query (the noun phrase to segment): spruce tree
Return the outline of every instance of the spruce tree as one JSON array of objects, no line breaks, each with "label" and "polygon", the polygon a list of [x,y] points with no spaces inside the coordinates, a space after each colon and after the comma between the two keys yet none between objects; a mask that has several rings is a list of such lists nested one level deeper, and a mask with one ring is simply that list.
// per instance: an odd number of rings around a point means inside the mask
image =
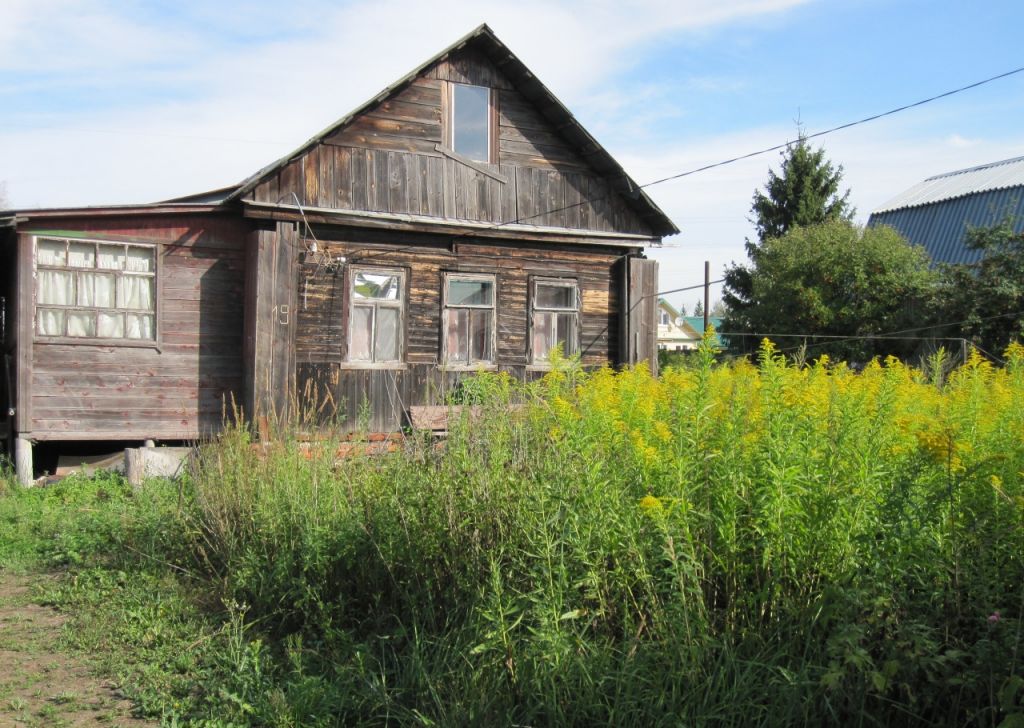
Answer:
[{"label": "spruce tree", "polygon": [[725,270],[723,301],[729,312],[723,325],[726,331],[749,332],[751,324],[747,311],[753,304],[753,275],[757,267],[759,251],[766,240],[780,237],[793,228],[819,224],[835,220],[851,221],[855,210],[848,204],[849,190],[839,194],[843,168],[834,165],[827,159],[823,148],[813,149],[801,131],[797,141],[781,152],[782,162],[780,174],[769,168],[769,179],[763,190],[755,190],[751,209],[753,222],[758,235],[757,241],[746,240],[746,249],[751,266],[734,263]]}]

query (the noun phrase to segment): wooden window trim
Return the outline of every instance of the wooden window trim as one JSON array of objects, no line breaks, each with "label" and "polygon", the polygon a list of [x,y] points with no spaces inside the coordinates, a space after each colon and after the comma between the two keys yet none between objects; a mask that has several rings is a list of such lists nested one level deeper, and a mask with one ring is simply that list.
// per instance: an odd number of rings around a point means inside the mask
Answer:
[{"label": "wooden window trim", "polygon": [[[57,234],[35,233],[30,236],[30,261],[33,278],[31,289],[31,316],[29,329],[32,333],[33,342],[46,345],[64,345],[152,349],[162,352],[162,327],[160,323],[162,292],[162,259],[163,247],[161,243],[123,239],[110,239]],[[134,313],[151,314],[148,310],[115,306],[110,307],[46,304],[39,304],[38,274],[39,270],[52,270],[72,273],[90,270],[122,277],[126,272],[132,275],[152,278],[154,282],[154,296],[152,313],[154,333],[152,339],[115,338],[94,336],[90,337],[59,336],[40,334],[38,328],[38,313],[40,308],[74,312],[79,311],[93,312],[110,311],[125,314]],[[45,265],[41,268],[38,259],[38,243],[45,240],[62,241],[66,247],[72,243],[146,248],[153,252],[153,272],[148,274],[123,270],[78,267]]]},{"label": "wooden window trim", "polygon": [[[497,275],[492,272],[451,271],[443,273],[442,286],[442,314],[441,319],[442,369],[449,371],[475,371],[479,370],[492,371],[497,370],[497,343],[496,339],[498,294]],[[455,309],[491,310],[491,323],[489,330],[491,360],[474,360],[467,362],[451,361],[448,349],[448,311]],[[486,281],[492,284],[493,297],[490,305],[458,304],[448,304],[449,284],[451,280]]]},{"label": "wooden window trim", "polygon": [[537,352],[534,348],[534,325],[536,313],[570,313],[570,309],[543,307],[537,306],[537,284],[551,284],[566,287],[572,287],[575,292],[575,307],[571,312],[575,314],[573,335],[575,339],[574,343],[576,351],[572,354],[578,353],[581,348],[581,322],[582,295],[578,279],[565,277],[537,276],[530,275],[529,280],[529,312],[528,329],[529,361],[528,370],[549,370],[551,366],[550,362],[546,357],[547,352]]},{"label": "wooden window trim", "polygon": [[[494,165],[499,164],[500,140],[499,135],[500,121],[497,89],[491,87],[474,84],[451,81],[447,81],[442,86],[442,99],[444,126],[443,135],[445,149],[440,151],[444,154],[464,163],[470,163]],[[488,90],[487,138],[488,160],[474,160],[456,152],[454,146],[455,126],[454,122],[455,106],[455,86],[463,86],[481,88]]]},{"label": "wooden window trim", "polygon": [[[405,356],[406,352],[406,302],[408,298],[408,286],[409,276],[404,268],[365,266],[357,265],[349,268],[346,272],[345,304],[346,328],[346,347],[345,358],[341,365],[342,369],[387,369],[398,370],[406,368]],[[377,361],[352,359],[353,309],[358,305],[399,309],[399,321],[397,333],[398,341],[398,356],[396,360]],[[395,275],[399,277],[400,300],[395,302],[371,299],[356,304],[353,287],[357,273],[367,273],[379,275]],[[375,310],[373,320],[373,329],[371,333],[371,352],[375,347],[375,334],[377,315]]]}]

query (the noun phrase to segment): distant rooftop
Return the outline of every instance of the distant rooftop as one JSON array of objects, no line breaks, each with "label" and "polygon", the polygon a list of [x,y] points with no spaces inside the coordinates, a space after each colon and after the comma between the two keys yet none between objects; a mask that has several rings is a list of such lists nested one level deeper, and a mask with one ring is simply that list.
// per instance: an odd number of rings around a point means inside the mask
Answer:
[{"label": "distant rooftop", "polygon": [[929,178],[901,193],[875,210],[873,214],[888,212],[957,198],[976,193],[1024,186],[1024,157],[1018,157],[941,174]]}]

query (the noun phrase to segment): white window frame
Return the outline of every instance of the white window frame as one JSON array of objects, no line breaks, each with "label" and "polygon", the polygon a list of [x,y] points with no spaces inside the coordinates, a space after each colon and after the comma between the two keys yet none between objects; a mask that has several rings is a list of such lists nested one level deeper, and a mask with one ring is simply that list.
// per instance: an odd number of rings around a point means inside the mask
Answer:
[{"label": "white window frame", "polygon": [[[443,344],[442,351],[444,366],[448,369],[466,369],[491,368],[497,365],[497,344],[496,340],[498,287],[496,275],[492,273],[463,273],[445,273],[443,277],[441,335]],[[491,359],[452,360],[448,345],[449,335],[449,320],[450,312],[465,309],[489,310],[491,314],[488,334]],[[490,304],[451,304],[448,299],[449,293],[449,284],[453,281],[488,282],[492,285],[492,300]]]},{"label": "white window frame", "polygon": [[[348,270],[347,293],[346,367],[385,368],[401,367],[405,360],[405,306],[407,295],[405,270],[398,268],[381,268],[365,266],[354,266]],[[397,359],[378,360],[374,359],[376,352],[376,336],[377,312],[379,308],[398,309],[397,351]],[[395,276],[399,277],[399,300],[380,299],[356,299],[354,290],[356,278],[359,273]],[[355,307],[364,307],[373,308],[373,313],[370,336],[371,359],[353,359],[352,354],[353,348],[352,344],[354,313]]]},{"label": "white window frame", "polygon": [[[32,261],[35,278],[32,294],[32,328],[34,340],[45,343],[153,348],[159,349],[161,336],[160,315],[162,291],[161,280],[161,244],[126,240],[119,240],[40,233],[32,236]],[[64,305],[39,302],[39,270],[49,270],[73,273],[91,270],[95,272],[123,279],[125,274],[153,279],[153,309],[135,309],[118,305],[110,306]],[[108,337],[92,336],[67,336],[67,312],[113,312],[123,314],[151,315],[153,319],[153,334],[151,338]],[[39,264],[39,243],[48,241],[65,243],[65,257],[71,244],[89,244],[96,246],[95,261],[93,268],[65,265]],[[100,245],[118,247],[131,248],[151,250],[154,270],[147,272],[98,268],[99,250]],[[39,318],[40,309],[61,310],[65,312],[64,334],[58,335],[40,333]],[[120,286],[115,283],[115,295]],[[127,320],[122,330],[127,331]]]},{"label": "white window frame", "polygon": [[487,90],[487,115],[486,122],[487,138],[486,143],[487,159],[477,159],[467,156],[465,158],[479,163],[488,164],[496,163],[495,157],[494,142],[496,132],[495,125],[495,89],[475,84],[454,82],[449,82],[448,93],[448,107],[446,117],[446,127],[445,141],[448,148],[458,154],[455,145],[456,88],[460,86]]},{"label": "white window frame", "polygon": [[[578,280],[571,278],[557,278],[536,276],[530,279],[530,323],[529,334],[531,366],[543,368],[550,366],[548,351],[536,351],[534,345],[534,332],[538,315],[560,315],[573,314],[573,326],[571,346],[566,346],[563,355],[572,356],[580,351],[580,328],[581,294]],[[573,299],[574,305],[573,309],[547,307],[538,305],[537,287],[543,285],[571,288],[574,294]]]}]

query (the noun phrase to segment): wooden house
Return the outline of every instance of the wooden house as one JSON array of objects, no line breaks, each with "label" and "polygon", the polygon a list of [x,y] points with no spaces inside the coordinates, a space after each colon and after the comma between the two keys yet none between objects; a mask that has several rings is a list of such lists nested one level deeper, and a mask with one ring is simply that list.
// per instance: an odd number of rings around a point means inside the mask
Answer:
[{"label": "wooden house", "polygon": [[192,440],[216,433],[232,400],[251,413],[281,413],[310,393],[343,423],[382,432],[402,427],[409,406],[439,403],[466,375],[479,370],[501,370],[523,379],[543,374],[555,345],[591,366],[655,360],[657,267],[642,255],[644,248],[678,229],[541,82],[484,26],[480,27],[294,151],[234,187],[149,205],[0,212],[4,307],[5,422],[23,481],[31,478],[31,443],[46,441]]}]

